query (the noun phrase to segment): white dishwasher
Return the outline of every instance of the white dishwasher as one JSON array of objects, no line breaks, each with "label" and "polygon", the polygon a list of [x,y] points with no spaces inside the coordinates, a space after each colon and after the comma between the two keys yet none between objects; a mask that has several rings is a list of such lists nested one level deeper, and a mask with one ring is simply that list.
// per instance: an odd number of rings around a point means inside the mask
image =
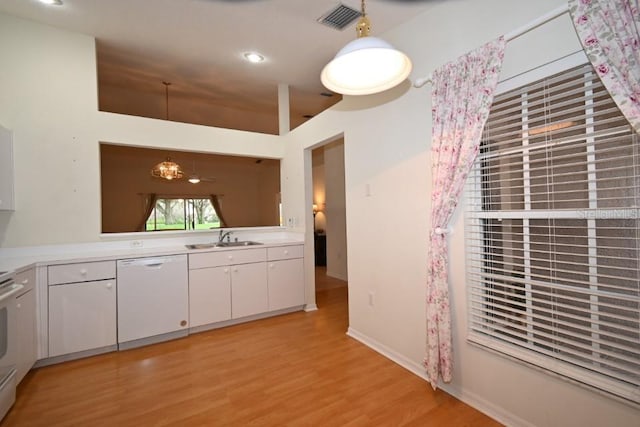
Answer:
[{"label": "white dishwasher", "polygon": [[188,331],[188,270],[187,255],[166,256],[119,260],[117,264],[117,273],[118,289],[117,293],[118,339],[119,349],[126,349],[187,335]]}]

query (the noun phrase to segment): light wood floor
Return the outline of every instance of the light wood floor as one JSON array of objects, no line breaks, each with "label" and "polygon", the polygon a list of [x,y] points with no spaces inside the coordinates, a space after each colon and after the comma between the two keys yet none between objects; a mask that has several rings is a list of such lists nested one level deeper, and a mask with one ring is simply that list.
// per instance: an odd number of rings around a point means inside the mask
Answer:
[{"label": "light wood floor", "polygon": [[433,392],[426,382],[344,334],[348,326],[347,286],[317,292],[318,312],[300,312],[193,335],[187,338],[127,351],[113,353],[33,370],[19,386],[16,403],[0,426],[90,426],[450,426],[498,426],[496,422],[441,391]]},{"label": "light wood floor", "polygon": [[316,291],[322,291],[336,288],[345,287],[349,284],[345,281],[341,280],[327,275],[327,266],[315,266],[315,281]]}]

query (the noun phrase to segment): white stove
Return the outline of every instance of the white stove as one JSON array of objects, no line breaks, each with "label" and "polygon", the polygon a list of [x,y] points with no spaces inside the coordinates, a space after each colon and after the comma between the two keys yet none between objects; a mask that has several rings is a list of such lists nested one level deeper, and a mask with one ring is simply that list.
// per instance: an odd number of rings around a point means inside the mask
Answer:
[{"label": "white stove", "polygon": [[0,275],[0,419],[4,417],[15,401],[16,381],[16,371],[15,367],[17,360],[16,348],[17,340],[16,309],[16,295],[24,287],[14,282],[14,272],[1,272]]}]

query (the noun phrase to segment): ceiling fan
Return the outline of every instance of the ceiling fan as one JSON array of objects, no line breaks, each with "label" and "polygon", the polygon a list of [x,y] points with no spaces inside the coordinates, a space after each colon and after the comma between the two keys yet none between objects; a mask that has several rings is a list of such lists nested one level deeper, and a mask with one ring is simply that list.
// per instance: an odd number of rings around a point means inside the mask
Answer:
[{"label": "ceiling fan", "polygon": [[205,177],[200,175],[196,173],[195,163],[195,159],[193,162],[193,171],[190,175],[189,174],[188,181],[193,184],[197,184],[201,182],[216,182],[216,178],[214,177]]}]

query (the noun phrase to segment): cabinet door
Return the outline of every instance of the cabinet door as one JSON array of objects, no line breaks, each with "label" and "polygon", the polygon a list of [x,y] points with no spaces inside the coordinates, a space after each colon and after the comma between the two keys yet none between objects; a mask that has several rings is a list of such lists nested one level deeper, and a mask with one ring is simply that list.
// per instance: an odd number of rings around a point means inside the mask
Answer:
[{"label": "cabinet door", "polygon": [[232,316],[234,319],[266,312],[268,311],[268,301],[266,263],[251,263],[253,264],[235,265],[230,267],[232,274],[231,282],[232,296]]},{"label": "cabinet door", "polygon": [[12,132],[0,126],[0,210],[14,210],[14,170],[13,151]]},{"label": "cabinet door", "polygon": [[274,261],[269,263],[268,276],[268,288],[269,310],[271,311],[303,305],[305,301],[304,288],[304,276],[303,259],[289,259],[291,260]]},{"label": "cabinet door", "polygon": [[17,346],[17,362],[16,366],[17,370],[17,383],[19,383],[35,363],[37,358],[36,315],[36,305],[35,290],[31,289],[16,299],[18,333]]},{"label": "cabinet door", "polygon": [[49,286],[49,356],[52,357],[116,344],[116,280],[99,281]]},{"label": "cabinet door", "polygon": [[189,322],[191,327],[205,325],[221,321],[228,320],[231,318],[231,292],[230,271],[231,267],[226,266],[224,267],[206,268],[189,271]]}]

